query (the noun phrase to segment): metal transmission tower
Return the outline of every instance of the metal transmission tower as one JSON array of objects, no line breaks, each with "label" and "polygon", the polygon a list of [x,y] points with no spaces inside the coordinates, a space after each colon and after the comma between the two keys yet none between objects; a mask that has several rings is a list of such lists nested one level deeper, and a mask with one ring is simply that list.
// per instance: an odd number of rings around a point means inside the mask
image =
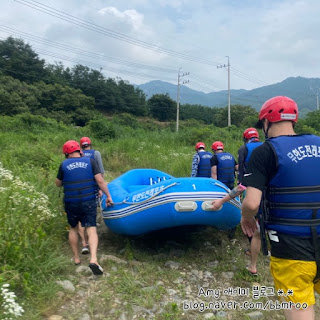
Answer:
[{"label": "metal transmission tower", "polygon": [[225,64],[217,66],[217,68],[227,68],[228,72],[228,126],[231,126],[231,116],[230,99],[230,67],[229,56],[225,56],[227,57],[227,65]]},{"label": "metal transmission tower", "polygon": [[[177,107],[176,124],[176,132],[178,132],[179,128],[179,114],[180,98],[180,79],[185,76],[190,74],[190,72],[187,72],[180,74],[180,70],[183,68],[181,66],[178,71],[178,77],[177,94]],[[181,84],[184,84],[189,83],[189,80],[183,80]]]}]

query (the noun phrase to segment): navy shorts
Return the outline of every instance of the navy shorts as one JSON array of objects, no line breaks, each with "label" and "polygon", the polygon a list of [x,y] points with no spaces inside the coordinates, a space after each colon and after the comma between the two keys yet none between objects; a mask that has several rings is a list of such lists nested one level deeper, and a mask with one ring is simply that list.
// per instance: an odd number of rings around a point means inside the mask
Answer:
[{"label": "navy shorts", "polygon": [[72,228],[76,227],[79,221],[81,222],[82,227],[95,227],[96,225],[96,220],[97,210],[96,199],[91,200],[82,202],[65,202],[65,210],[67,214],[68,223]]}]

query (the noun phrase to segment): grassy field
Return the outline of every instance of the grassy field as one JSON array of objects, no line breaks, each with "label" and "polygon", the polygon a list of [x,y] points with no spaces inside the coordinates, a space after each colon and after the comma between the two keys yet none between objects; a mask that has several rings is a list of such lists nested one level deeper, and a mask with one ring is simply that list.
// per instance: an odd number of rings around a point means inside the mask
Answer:
[{"label": "grassy field", "polygon": [[[16,117],[1,117],[0,122],[0,162],[0,222],[0,289],[0,319],[50,319],[54,314],[61,317],[52,319],[203,319],[205,315],[198,310],[182,310],[182,300],[192,301],[198,298],[199,288],[251,288],[256,285],[271,287],[272,281],[268,268],[268,258],[259,257],[259,277],[254,278],[247,274],[245,267],[249,262],[243,251],[248,245],[247,240],[238,228],[235,240],[230,241],[225,233],[210,228],[173,230],[133,239],[119,236],[109,232],[101,221],[99,229],[100,236],[99,255],[106,274],[98,280],[83,272],[75,273],[75,267],[70,263],[71,253],[67,241],[68,228],[62,205],[62,196],[53,183],[60,163],[65,158],[60,151],[64,142],[71,139],[78,140],[83,136],[91,136],[93,147],[101,152],[106,172],[105,179],[109,181],[130,169],[139,167],[159,169],[175,176],[190,176],[192,158],[196,141],[204,141],[209,149],[213,141],[220,140],[224,142],[226,150],[236,155],[241,144],[242,130],[235,128],[224,129],[183,122],[179,133],[150,120],[142,122],[124,116],[112,119],[101,119],[84,128],[67,127],[54,121],[29,115],[21,115]],[[210,313],[204,318],[235,319],[251,319],[249,313],[257,310],[230,310]],[[76,288],[75,292],[64,291],[56,281],[70,279]],[[262,312],[259,319],[281,319],[281,313]],[[243,301],[245,297],[238,295],[229,300]],[[259,301],[267,301],[268,297],[261,297]],[[83,265],[89,262],[84,258]]]}]

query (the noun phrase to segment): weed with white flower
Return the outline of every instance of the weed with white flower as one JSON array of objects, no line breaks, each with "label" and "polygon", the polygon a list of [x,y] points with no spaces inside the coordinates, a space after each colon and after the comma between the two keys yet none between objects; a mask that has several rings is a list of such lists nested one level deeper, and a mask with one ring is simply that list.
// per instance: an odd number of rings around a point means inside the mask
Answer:
[{"label": "weed with white flower", "polygon": [[2,301],[1,305],[2,307],[2,312],[5,320],[12,320],[17,318],[18,317],[22,316],[23,312],[24,314],[24,309],[18,304],[16,300],[17,298],[14,292],[10,291],[9,289],[10,285],[8,284],[3,284],[0,290],[0,293]]}]

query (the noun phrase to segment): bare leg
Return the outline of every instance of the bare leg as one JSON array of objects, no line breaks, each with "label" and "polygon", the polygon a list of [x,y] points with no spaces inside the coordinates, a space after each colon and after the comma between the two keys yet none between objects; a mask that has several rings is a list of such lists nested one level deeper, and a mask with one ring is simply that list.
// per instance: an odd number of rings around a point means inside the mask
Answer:
[{"label": "bare leg", "polygon": [[294,308],[289,310],[284,310],[284,313],[287,320],[315,320],[314,308],[312,304],[311,306],[310,306],[306,309],[302,310],[298,310]]},{"label": "bare leg", "polygon": [[88,236],[88,240],[90,248],[90,252],[91,256],[90,259],[90,263],[93,263],[98,264],[97,255],[98,240],[98,236],[97,232],[96,227],[90,227],[86,228]]},{"label": "bare leg", "polygon": [[70,228],[69,233],[69,242],[73,253],[73,257],[75,264],[80,263],[80,259],[78,249],[78,226],[74,227],[76,228]]},{"label": "bare leg", "polygon": [[251,259],[250,264],[248,268],[252,273],[256,273],[257,271],[257,261],[261,246],[260,233],[261,232],[257,229],[254,234],[251,241],[250,251],[251,255]]},{"label": "bare leg", "polygon": [[86,236],[85,232],[85,228],[81,226],[81,222],[79,222],[78,225],[78,232],[80,236],[82,245],[82,247],[85,247],[87,244]]}]

